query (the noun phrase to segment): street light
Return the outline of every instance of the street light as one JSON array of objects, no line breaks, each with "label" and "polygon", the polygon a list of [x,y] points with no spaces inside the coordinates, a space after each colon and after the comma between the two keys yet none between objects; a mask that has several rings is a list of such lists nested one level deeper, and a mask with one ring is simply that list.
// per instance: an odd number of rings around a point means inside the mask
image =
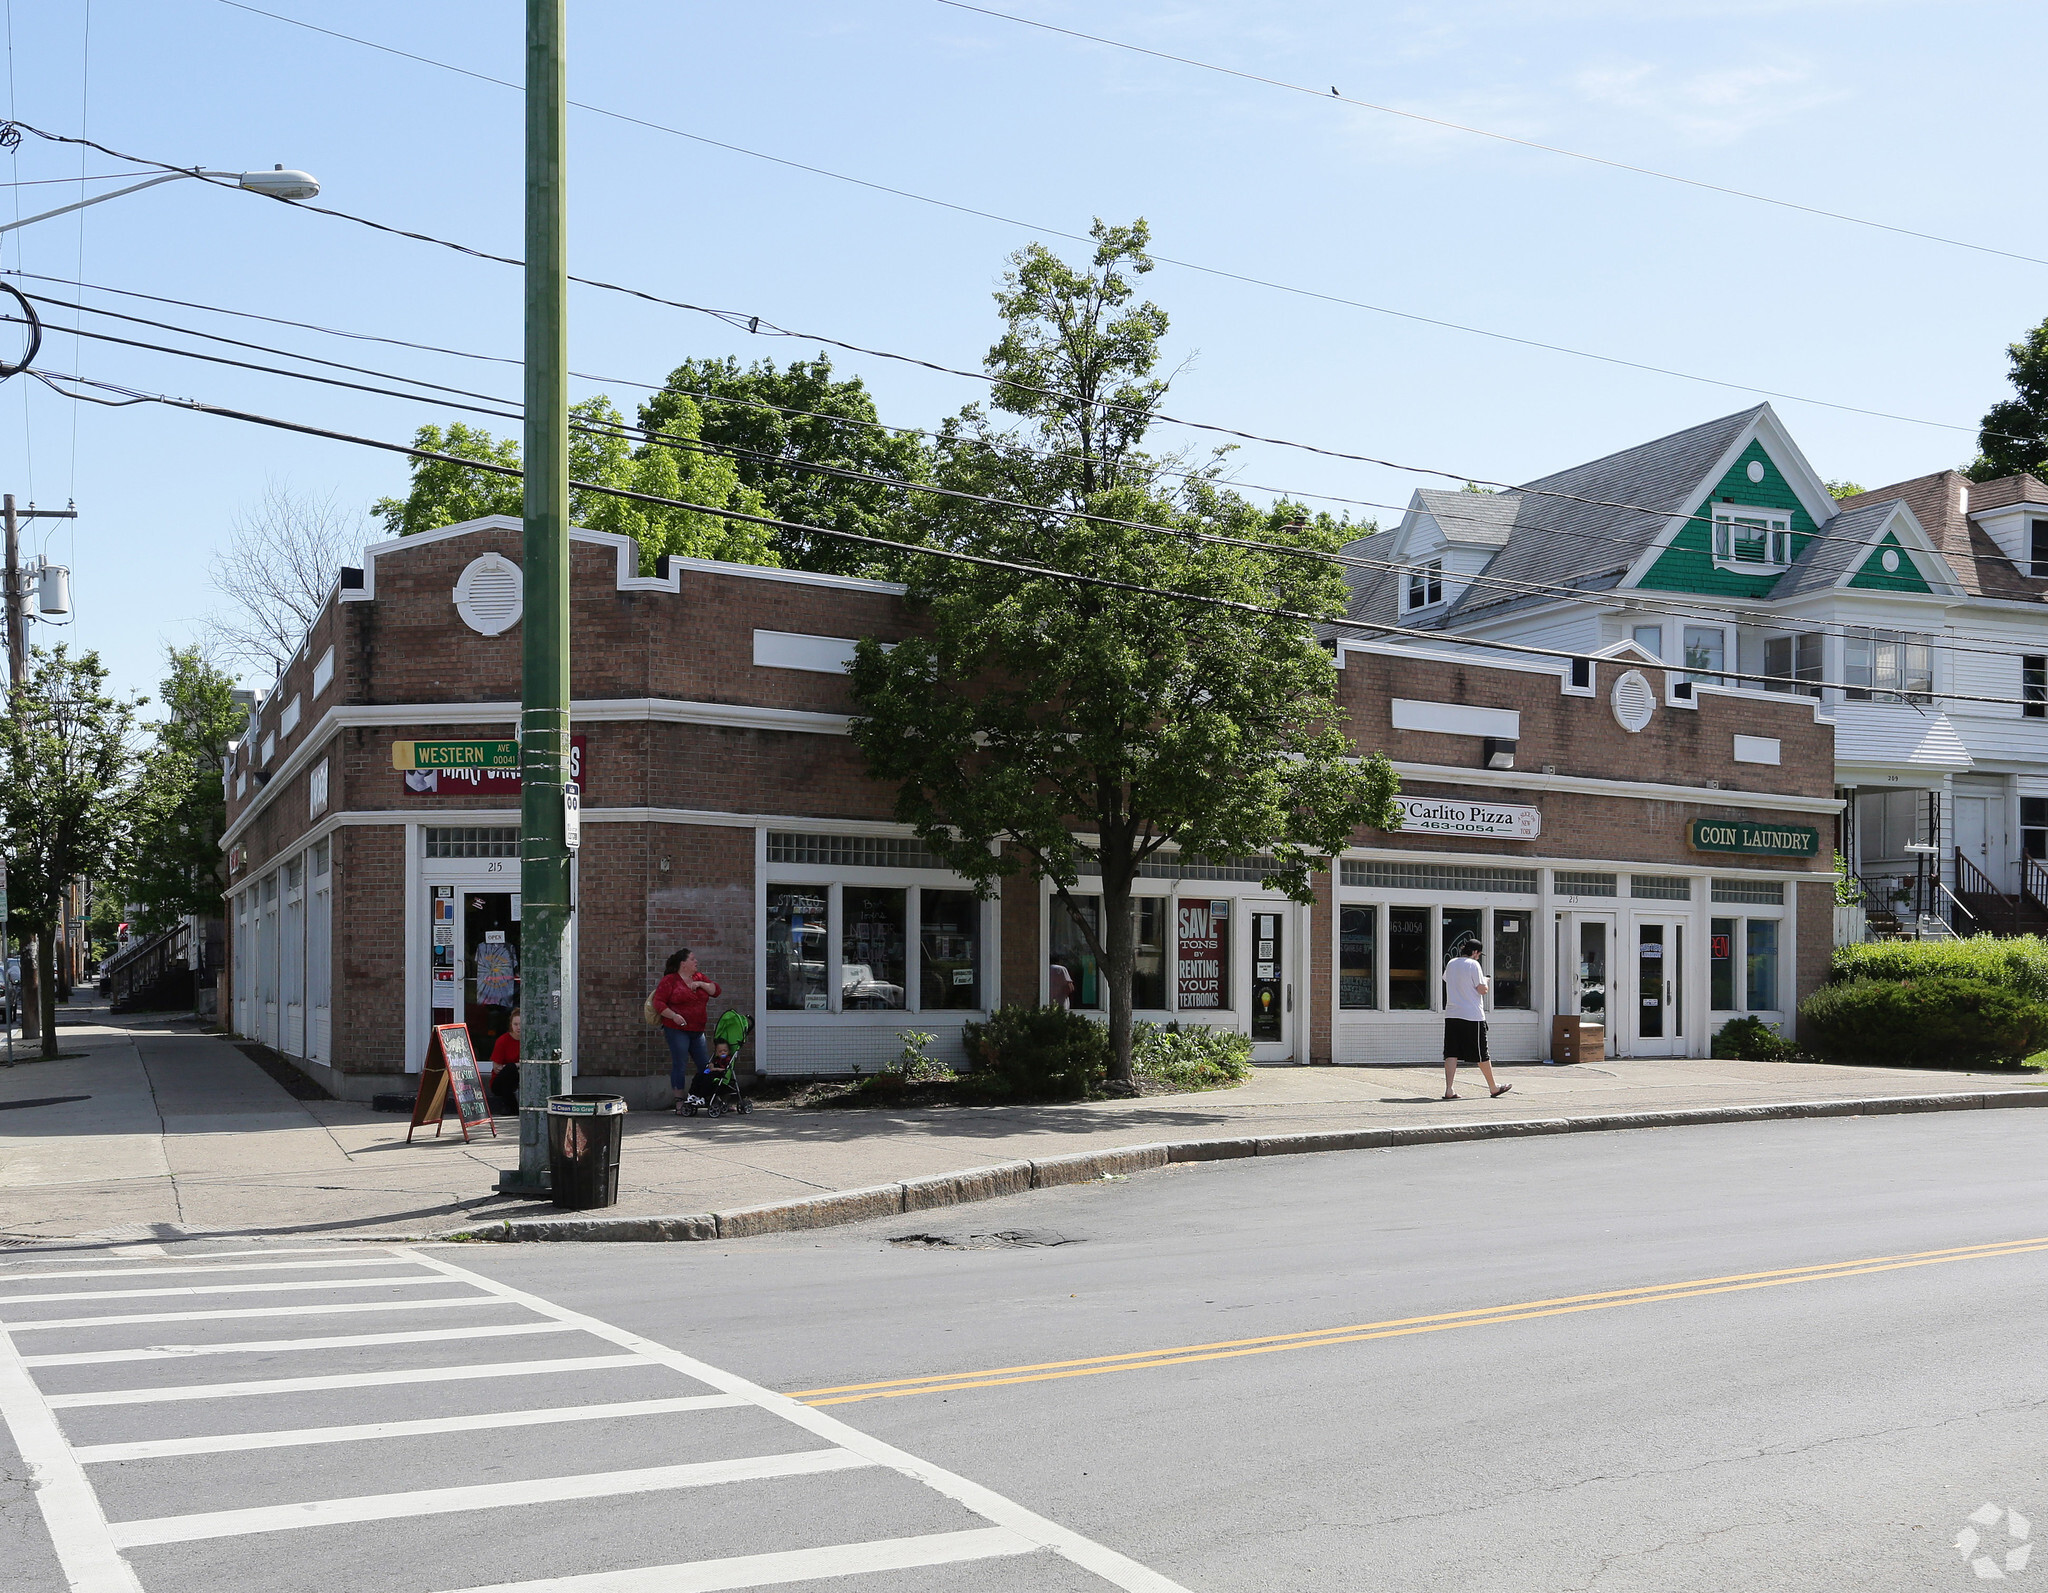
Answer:
[{"label": "street light", "polygon": [[320,193],[320,185],[309,173],[278,166],[268,170],[233,172],[197,170],[171,172],[0,226],[3,233],[181,178],[199,178],[234,183],[245,190],[284,200],[310,199]]}]

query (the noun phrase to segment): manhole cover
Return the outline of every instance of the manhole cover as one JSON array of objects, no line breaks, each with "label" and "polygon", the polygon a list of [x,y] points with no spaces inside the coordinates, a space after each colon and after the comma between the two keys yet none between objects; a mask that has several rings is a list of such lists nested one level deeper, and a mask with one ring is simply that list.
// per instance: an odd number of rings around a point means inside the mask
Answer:
[{"label": "manhole cover", "polygon": [[926,1233],[894,1237],[888,1242],[894,1246],[908,1248],[933,1248],[984,1249],[1050,1247],[1079,1242],[1076,1238],[1047,1230],[1004,1230],[999,1232],[946,1234]]},{"label": "manhole cover", "polygon": [[77,1102],[91,1099],[91,1095],[67,1095],[67,1096],[36,1098],[8,1101],[0,1101],[0,1111],[40,1107]]}]

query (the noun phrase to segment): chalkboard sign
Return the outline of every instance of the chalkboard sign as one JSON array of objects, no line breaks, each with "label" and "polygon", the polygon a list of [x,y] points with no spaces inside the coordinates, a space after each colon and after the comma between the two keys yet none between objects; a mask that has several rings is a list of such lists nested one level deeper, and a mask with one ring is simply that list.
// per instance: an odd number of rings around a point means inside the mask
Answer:
[{"label": "chalkboard sign", "polygon": [[488,1097],[481,1078],[466,1023],[435,1025],[406,1141],[411,1142],[413,1129],[432,1122],[439,1138],[451,1092],[466,1143],[472,1123],[488,1127],[495,1138],[495,1126]]}]

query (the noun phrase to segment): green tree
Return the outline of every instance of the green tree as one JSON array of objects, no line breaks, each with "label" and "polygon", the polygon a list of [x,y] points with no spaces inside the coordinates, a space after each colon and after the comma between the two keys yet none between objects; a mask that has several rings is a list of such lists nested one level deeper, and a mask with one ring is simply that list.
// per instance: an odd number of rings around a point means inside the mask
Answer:
[{"label": "green tree", "polygon": [[[701,438],[708,444],[730,451],[742,482],[761,493],[771,517],[901,541],[909,528],[902,490],[795,465],[793,461],[871,476],[923,481],[928,471],[928,453],[916,435],[883,428],[870,394],[860,379],[834,380],[830,361],[821,353],[815,361],[795,361],[783,369],[765,360],[744,369],[734,357],[688,359],[669,375],[667,388],[640,406],[641,425],[668,431],[679,405],[694,401],[702,413]],[[793,568],[895,580],[904,578],[906,556],[839,540],[783,530],[774,534],[783,563]]]},{"label": "green tree", "polygon": [[[1170,844],[1191,860],[1268,852],[1275,861],[1267,885],[1307,902],[1315,863],[1344,848],[1359,825],[1396,826],[1393,768],[1380,754],[1362,759],[1338,728],[1332,661],[1305,624],[1272,609],[1341,616],[1346,585],[1326,559],[1346,533],[1283,502],[1263,511],[1218,485],[1213,469],[1184,472],[1142,448],[1166,382],[1155,375],[1168,318],[1155,304],[1134,302],[1133,278],[1149,269],[1147,227],[1096,223],[1093,261],[1076,270],[1037,244],[1017,254],[996,300],[1007,329],[986,358],[998,407],[1029,422],[1007,431],[974,407],[947,423],[934,465],[938,482],[1045,506],[1029,512],[927,497],[916,510],[934,545],[1249,605],[1241,610],[941,559],[918,560],[910,587],[921,630],[892,649],[862,640],[853,669],[854,737],[873,776],[896,784],[896,815],[986,894],[1003,875],[1046,881],[1100,964],[1108,988],[1114,1084],[1129,1088],[1134,947],[1131,890],[1143,860]],[[1189,530],[1281,543],[1287,552],[1191,540]],[[1079,905],[1084,875],[1100,877],[1100,920]],[[1076,518],[1076,510],[1137,523],[1129,526]]]},{"label": "green tree", "polygon": [[198,647],[170,648],[160,697],[166,717],[148,727],[156,738],[144,754],[130,847],[118,880],[121,899],[139,907],[136,933],[154,933],[188,914],[204,918],[220,916],[226,880],[220,843],[225,826],[225,796],[221,773],[229,746],[246,725],[247,711],[233,700],[234,680],[206,660]]},{"label": "green tree", "polygon": [[1861,495],[1866,489],[1860,484],[1847,480],[1830,480],[1825,483],[1825,488],[1833,499],[1840,500]]},{"label": "green tree", "polygon": [[[133,822],[136,765],[130,742],[139,699],[118,699],[107,693],[107,673],[94,651],[73,659],[61,645],[51,652],[34,649],[28,678],[13,695],[11,713],[0,717],[0,814],[7,828],[10,928],[33,944],[35,967],[45,974],[54,967],[54,937],[62,907],[61,892],[68,881],[112,876]],[[55,981],[45,976],[38,981],[42,1055],[57,1056]]]},{"label": "green tree", "polygon": [[1987,481],[2026,473],[2048,480],[2048,319],[2028,332],[2023,341],[2008,345],[2009,376],[2015,395],[1992,405],[1983,417],[1979,439],[1979,455],[1964,471],[1972,480]]},{"label": "green tree", "polygon": [[[607,398],[599,396],[571,406],[570,471],[573,480],[753,514],[766,513],[760,493],[743,483],[733,461],[699,448],[701,417],[694,402],[680,398],[659,427],[663,440],[636,441],[619,430],[625,420]],[[643,573],[651,573],[659,556],[672,555],[771,565],[780,562],[770,529],[710,514],[639,503],[587,490],[573,490],[570,507],[575,525],[637,537]],[[378,500],[372,509],[392,535],[403,536],[492,514],[522,515],[522,485],[517,478],[471,470],[444,460],[415,460],[408,495]],[[457,422],[446,429],[425,425],[415,436],[415,446],[479,461],[518,466],[519,444]]]}]

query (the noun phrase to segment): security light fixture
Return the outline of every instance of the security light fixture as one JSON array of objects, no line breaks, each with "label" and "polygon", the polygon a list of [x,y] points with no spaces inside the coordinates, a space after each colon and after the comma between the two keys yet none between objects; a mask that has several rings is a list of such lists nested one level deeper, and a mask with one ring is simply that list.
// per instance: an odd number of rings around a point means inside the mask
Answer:
[{"label": "security light fixture", "polygon": [[1509,738],[1485,737],[1482,743],[1483,767],[1495,770],[1509,770],[1515,767],[1516,740]]}]

